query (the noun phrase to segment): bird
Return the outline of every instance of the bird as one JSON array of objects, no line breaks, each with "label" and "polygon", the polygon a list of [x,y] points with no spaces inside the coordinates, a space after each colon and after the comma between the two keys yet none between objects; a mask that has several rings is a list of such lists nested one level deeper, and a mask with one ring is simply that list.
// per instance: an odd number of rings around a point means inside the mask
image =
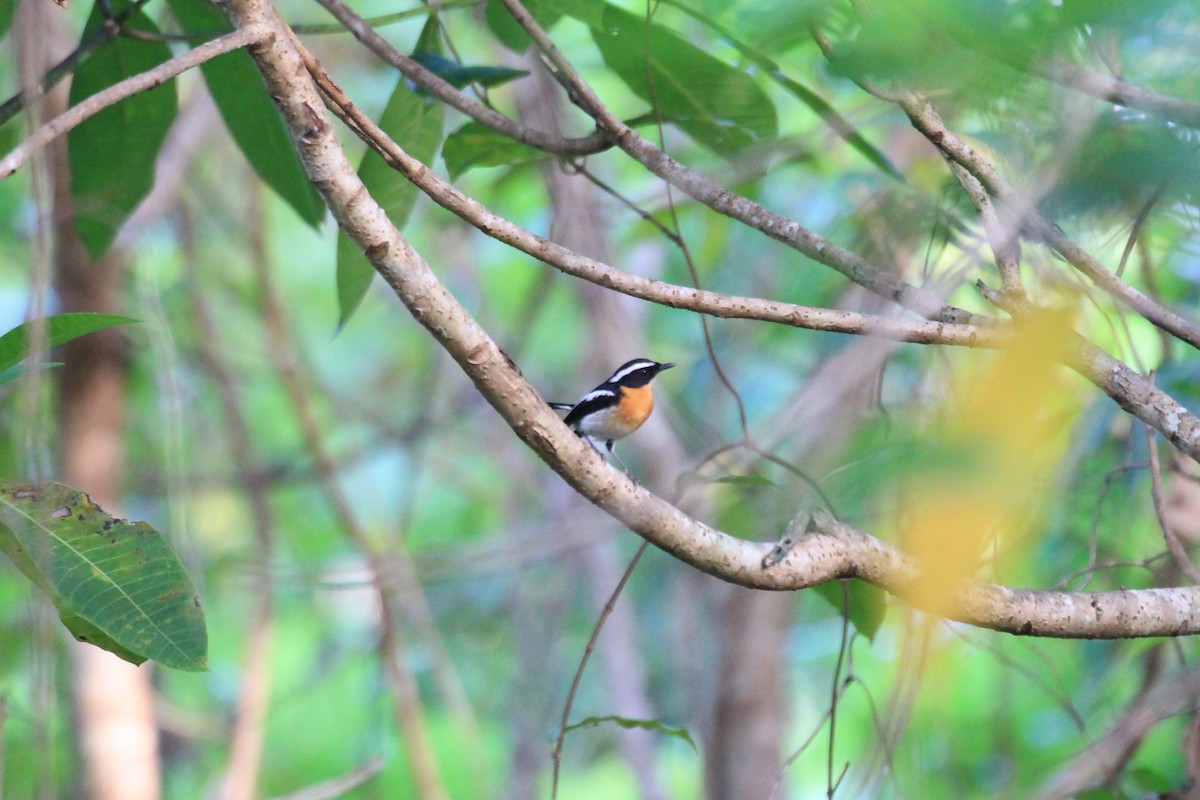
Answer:
[{"label": "bird", "polygon": [[569,411],[563,421],[597,450],[597,442],[604,441],[607,451],[615,457],[614,442],[629,435],[641,427],[651,414],[654,405],[652,383],[658,374],[677,365],[673,363],[660,363],[644,357],[630,361],[617,368],[610,377],[575,403],[548,403],[552,408]]}]

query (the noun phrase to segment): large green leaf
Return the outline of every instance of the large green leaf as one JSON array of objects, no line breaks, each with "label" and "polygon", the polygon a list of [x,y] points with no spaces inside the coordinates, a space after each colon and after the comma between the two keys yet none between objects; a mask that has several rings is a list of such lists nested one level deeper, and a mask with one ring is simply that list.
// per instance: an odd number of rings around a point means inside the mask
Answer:
[{"label": "large green leaf", "polygon": [[[134,95],[93,115],[68,134],[68,154],[77,230],[93,259],[100,257],[111,244],[120,226],[153,187],[156,157],[176,114],[177,102],[174,79],[156,88]],[[164,42],[118,37],[103,46],[75,72],[68,100],[72,106],[121,80],[146,71],[171,58],[170,47]],[[103,7],[109,5],[113,13],[122,13],[130,4],[127,0],[97,1],[82,34],[85,40],[106,20]],[[140,8],[127,19],[132,28],[153,32],[158,30]]]},{"label": "large green leaf", "polygon": [[53,600],[64,624],[77,639],[102,647],[137,665],[150,658],[168,667],[190,671],[206,670],[207,635],[203,613],[194,586],[166,541],[152,526],[113,518],[93,503],[87,495],[58,483],[29,484],[4,481],[0,483],[0,548],[18,568]]},{"label": "large green leaf", "polygon": [[[53,347],[92,332],[115,326],[135,323],[139,320],[123,316],[93,313],[67,313],[49,317],[42,321],[46,328],[44,343],[46,347]],[[0,386],[20,375],[15,367],[31,353],[33,321],[18,326],[0,336]]]},{"label": "large green leaf", "polygon": [[[261,77],[248,54],[240,49],[206,62],[200,67],[208,88],[232,137],[252,167],[262,180],[298,213],[306,223],[316,228],[325,217],[325,207],[319,194],[309,180],[279,112],[267,92]],[[187,30],[224,32],[232,29],[231,23],[216,6],[203,0],[168,0],[172,11]]]},{"label": "large green leaf", "polygon": [[773,138],[778,130],[774,105],[752,77],[695,47],[668,29],[612,6],[604,10],[603,25],[592,29],[592,35],[606,63],[635,93],[653,106],[665,121],[674,124],[711,150],[725,156],[733,156],[751,146]]},{"label": "large green leaf", "polygon": [[[403,78],[397,83],[378,123],[406,153],[428,165],[436,154],[443,137],[444,106],[414,91]],[[395,226],[402,230],[414,207],[418,193],[417,187],[388,165],[381,155],[372,150],[368,150],[357,173],[370,193],[384,209]],[[337,245],[337,284],[339,307],[339,329],[346,324],[363,299],[375,274],[373,267],[359,248],[340,230]],[[437,17],[431,17],[418,40],[417,50],[435,54],[440,47]]]}]

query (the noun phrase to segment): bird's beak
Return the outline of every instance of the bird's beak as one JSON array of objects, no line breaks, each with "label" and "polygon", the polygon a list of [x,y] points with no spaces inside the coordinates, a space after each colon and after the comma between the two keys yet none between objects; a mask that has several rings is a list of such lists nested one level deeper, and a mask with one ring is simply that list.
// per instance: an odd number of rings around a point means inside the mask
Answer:
[{"label": "bird's beak", "polygon": [[659,365],[659,372],[664,371],[677,365],[673,363],[664,363]]}]

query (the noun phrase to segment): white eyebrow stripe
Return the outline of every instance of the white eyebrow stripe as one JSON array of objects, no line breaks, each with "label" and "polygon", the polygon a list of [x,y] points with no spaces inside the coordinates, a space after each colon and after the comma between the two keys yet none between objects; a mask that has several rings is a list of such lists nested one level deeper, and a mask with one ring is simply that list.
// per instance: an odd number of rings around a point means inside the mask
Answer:
[{"label": "white eyebrow stripe", "polygon": [[616,392],[608,389],[596,389],[581,398],[577,405],[581,405],[587,402],[607,397],[617,397]]},{"label": "white eyebrow stripe", "polygon": [[618,369],[606,382],[613,383],[619,381],[633,372],[653,366],[657,363],[649,360],[638,360]]}]

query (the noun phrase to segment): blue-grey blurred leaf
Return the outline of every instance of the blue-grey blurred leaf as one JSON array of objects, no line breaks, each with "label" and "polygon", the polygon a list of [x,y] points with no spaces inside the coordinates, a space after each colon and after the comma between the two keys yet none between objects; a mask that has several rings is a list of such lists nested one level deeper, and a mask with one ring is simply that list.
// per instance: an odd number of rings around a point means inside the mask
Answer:
[{"label": "blue-grey blurred leaf", "polygon": [[493,66],[467,66],[437,54],[425,51],[414,53],[411,57],[423,66],[457,88],[462,88],[471,84],[477,84],[486,87],[496,86],[530,74],[525,70]]}]

